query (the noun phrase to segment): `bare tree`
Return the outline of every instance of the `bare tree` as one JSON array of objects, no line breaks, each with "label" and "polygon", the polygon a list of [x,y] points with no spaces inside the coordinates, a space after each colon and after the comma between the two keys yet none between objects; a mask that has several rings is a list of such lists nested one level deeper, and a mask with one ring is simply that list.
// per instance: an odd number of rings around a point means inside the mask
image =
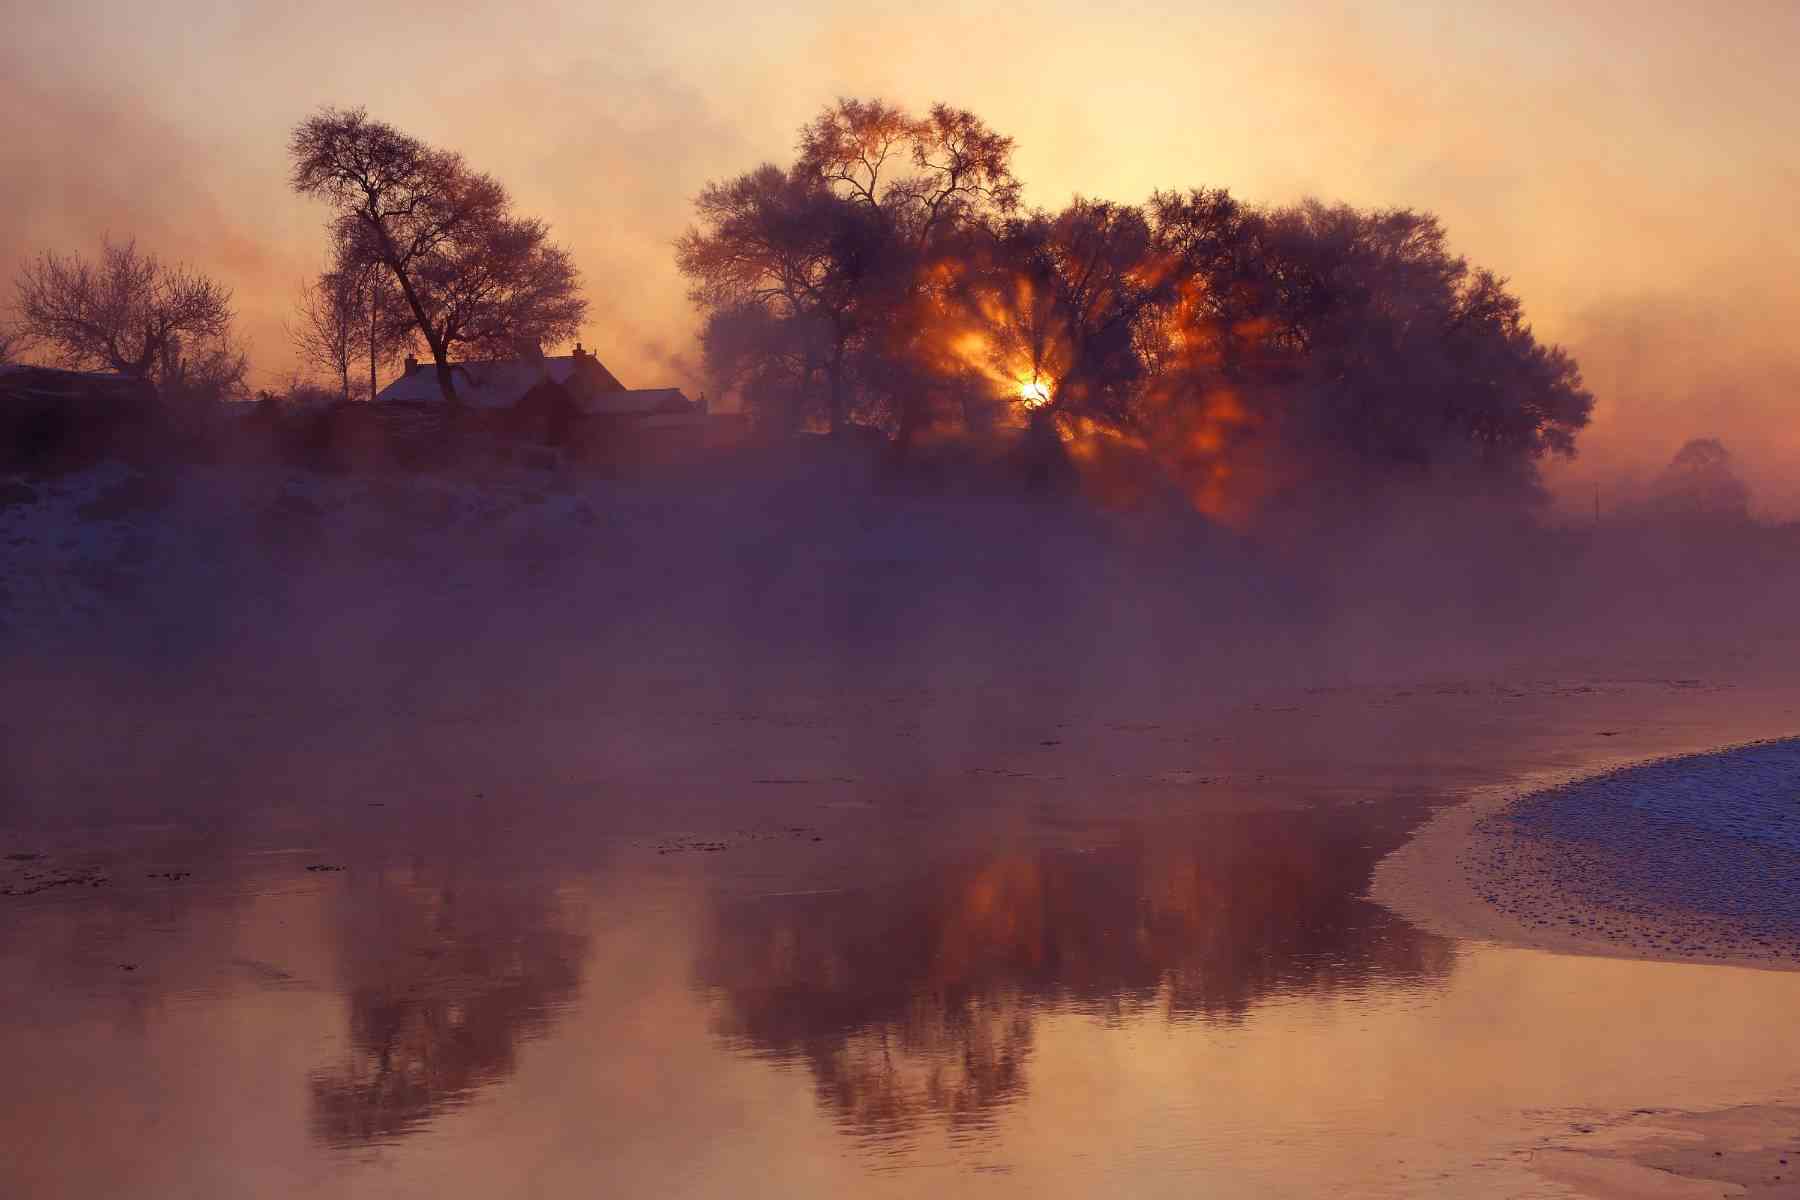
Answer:
[{"label": "bare tree", "polygon": [[296,320],[287,331],[301,361],[336,378],[342,400],[352,399],[351,370],[366,359],[368,367],[368,398],[373,399],[379,388],[379,369],[412,345],[412,323],[391,277],[382,265],[346,262],[324,272],[314,280],[303,282],[296,304]]},{"label": "bare tree", "polygon": [[363,345],[366,350],[369,376],[369,398],[372,402],[379,393],[379,369],[392,363],[416,344],[411,315],[392,275],[379,264],[365,266],[361,274],[364,326]]},{"label": "bare tree", "polygon": [[501,344],[519,346],[566,339],[577,332],[586,309],[567,253],[549,242],[544,224],[512,216],[510,197],[497,181],[468,167],[460,155],[428,146],[359,110],[326,109],[298,125],[290,140],[293,187],[299,194],[326,198],[335,209],[334,234],[348,261],[382,266],[391,274],[417,333],[431,352],[444,400],[456,402],[449,354],[460,344],[479,349]]},{"label": "bare tree", "polygon": [[135,378],[158,380],[167,372],[169,353],[181,337],[197,342],[227,339],[233,317],[229,290],[189,268],[164,266],[155,256],[139,252],[134,241],[116,243],[105,239],[98,262],[46,252],[25,266],[16,279],[21,333],[46,346],[63,362],[76,367],[104,367]]},{"label": "bare tree", "polygon": [[302,282],[296,305],[296,321],[288,329],[290,341],[301,360],[310,366],[332,374],[339,382],[341,400],[350,400],[350,368],[357,355],[359,336],[364,327],[360,292],[354,276],[337,271],[327,271],[314,280]]},{"label": "bare tree", "polygon": [[986,215],[1010,213],[1017,205],[1021,185],[1010,170],[1014,140],[994,132],[976,114],[938,103],[921,119],[880,100],[840,99],[801,131],[800,168],[835,192],[881,213],[897,233],[916,248],[923,248],[939,231]]}]

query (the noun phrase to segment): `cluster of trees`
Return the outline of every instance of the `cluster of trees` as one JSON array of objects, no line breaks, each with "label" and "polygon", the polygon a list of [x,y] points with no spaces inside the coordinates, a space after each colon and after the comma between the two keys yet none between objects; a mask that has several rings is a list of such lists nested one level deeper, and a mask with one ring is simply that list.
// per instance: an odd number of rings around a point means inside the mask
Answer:
[{"label": "cluster of trees", "polygon": [[[1049,432],[1077,458],[1153,460],[1207,507],[1223,510],[1322,479],[1422,473],[1531,483],[1544,455],[1570,452],[1593,404],[1571,357],[1537,341],[1506,281],[1452,254],[1437,218],[1408,209],[1370,211],[1312,203],[1279,209],[1245,204],[1222,189],[1159,193],[1140,206],[1077,198],[1059,212],[1022,210],[1011,142],[972,113],[939,104],[920,115],[880,101],[840,100],[800,130],[796,158],[706,186],[675,255],[704,316],[703,346],[710,373],[774,429],[874,427],[908,445],[935,432],[1026,426]],[[293,189],[329,204],[327,268],[303,286],[291,335],[302,358],[349,400],[365,367],[371,396],[385,368],[407,350],[426,349],[444,399],[455,402],[454,357],[536,355],[541,345],[574,337],[587,313],[573,261],[541,221],[517,214],[505,187],[463,160],[356,110],[326,109],[301,122],[289,137]],[[206,276],[109,240],[96,261],[46,252],[18,275],[18,334],[73,365],[111,369],[185,395],[241,395],[246,363],[231,334],[231,292]]]},{"label": "cluster of trees", "polygon": [[[360,395],[372,400],[379,390],[382,377],[400,357],[413,347],[410,319],[391,278],[379,264],[358,264],[336,255],[332,264],[315,278],[300,284],[293,321],[288,327],[289,340],[300,362],[334,382],[334,399],[348,401]],[[352,381],[366,363],[367,395]]]},{"label": "cluster of trees", "polygon": [[544,343],[575,337],[587,313],[573,260],[541,221],[515,214],[507,189],[490,176],[471,169],[459,154],[427,144],[357,110],[325,109],[301,123],[290,136],[291,184],[297,192],[329,203],[330,265],[303,290],[293,340],[305,359],[336,377],[349,399],[351,363],[366,355],[373,389],[379,365],[422,343],[429,352],[444,400],[456,402],[452,354],[536,356]]},{"label": "cluster of trees", "polygon": [[1363,211],[1344,206],[1254,207],[1219,189],[1159,193],[1140,206],[1078,198],[1060,212],[1021,211],[1011,143],[972,114],[939,105],[919,117],[879,101],[844,100],[801,130],[796,160],[709,185],[696,200],[698,220],[677,245],[678,263],[704,316],[703,345],[714,378],[737,389],[759,421],[787,427],[877,426],[905,443],[936,429],[980,430],[1007,423],[1052,427],[1073,450],[1146,452],[1202,498],[1277,490],[1324,475],[1464,472],[1530,484],[1543,455],[1570,452],[1593,404],[1569,355],[1537,341],[1506,281],[1452,254],[1436,217],[1407,209]]},{"label": "cluster of trees", "polygon": [[[571,255],[550,240],[545,223],[515,214],[506,188],[452,152],[431,147],[358,110],[324,109],[296,127],[290,139],[293,188],[301,193],[330,203],[328,267],[301,287],[290,337],[303,364],[332,378],[342,399],[353,397],[352,374],[366,364],[371,397],[384,370],[403,354],[423,344],[432,356],[444,399],[456,400],[450,362],[454,354],[535,355],[542,344],[572,338],[586,315]],[[135,243],[106,240],[96,259],[46,252],[24,266],[15,280],[17,325],[0,331],[0,362],[29,345],[68,367],[107,370],[152,383],[165,398],[223,400],[247,397],[247,358],[234,337],[231,290],[198,271],[164,262]]]}]

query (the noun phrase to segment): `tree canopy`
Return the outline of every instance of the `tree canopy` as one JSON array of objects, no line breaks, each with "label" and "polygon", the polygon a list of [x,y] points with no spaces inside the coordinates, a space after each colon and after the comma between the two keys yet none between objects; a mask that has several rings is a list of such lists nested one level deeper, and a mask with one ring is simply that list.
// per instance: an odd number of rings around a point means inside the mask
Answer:
[{"label": "tree canopy", "polygon": [[1019,189],[1010,167],[1012,144],[968,112],[937,104],[922,118],[880,101],[840,100],[800,131],[797,162],[786,168],[770,164],[704,188],[696,201],[698,221],[677,243],[677,263],[690,280],[690,296],[706,315],[703,343],[716,376],[754,396],[763,416],[792,426],[816,423],[837,432],[848,423],[898,419],[918,390],[900,386],[907,377],[905,354],[896,353],[911,332],[897,319],[909,309],[928,277],[928,263],[975,224],[1013,210]]},{"label": "tree canopy", "polygon": [[964,433],[1034,424],[1052,430],[1075,458],[1147,461],[1220,516],[1324,483],[1408,477],[1530,489],[1543,456],[1570,454],[1593,404],[1571,356],[1537,340],[1506,280],[1455,255],[1437,218],[1408,208],[1364,210],[1315,202],[1283,207],[1250,206],[1221,188],[1158,192],[1141,206],[1078,198],[1058,212],[1021,211],[1010,142],[969,113],[938,105],[922,118],[878,100],[839,100],[801,130],[791,166],[770,164],[703,189],[676,256],[704,318],[703,347],[718,385],[738,388],[757,419],[782,426],[875,425],[905,443],[946,430]]}]

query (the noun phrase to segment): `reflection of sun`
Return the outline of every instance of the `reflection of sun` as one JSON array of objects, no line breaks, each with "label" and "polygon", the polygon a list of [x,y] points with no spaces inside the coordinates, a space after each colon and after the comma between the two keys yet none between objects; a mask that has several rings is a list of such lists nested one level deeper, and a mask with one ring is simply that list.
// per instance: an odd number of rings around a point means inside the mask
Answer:
[{"label": "reflection of sun", "polygon": [[1050,401],[1050,392],[1047,384],[1035,378],[1030,380],[1021,381],[1020,390],[1020,403],[1029,408],[1041,407]]}]

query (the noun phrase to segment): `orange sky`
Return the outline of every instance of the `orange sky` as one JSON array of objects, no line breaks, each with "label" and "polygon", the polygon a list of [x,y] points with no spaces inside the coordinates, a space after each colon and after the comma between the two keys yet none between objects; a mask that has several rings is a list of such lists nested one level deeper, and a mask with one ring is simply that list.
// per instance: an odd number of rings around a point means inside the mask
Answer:
[{"label": "orange sky", "polygon": [[214,273],[233,288],[260,384],[280,382],[293,366],[282,326],[298,281],[322,262],[321,209],[286,193],[285,133],[318,104],[358,105],[493,172],[576,253],[594,309],[586,339],[629,385],[701,388],[689,310],[669,250],[702,183],[789,154],[796,126],[839,93],[966,105],[1015,138],[1028,202],[1055,207],[1074,193],[1137,201],[1153,188],[1224,184],[1251,200],[1333,199],[1436,210],[1460,251],[1512,278],[1541,334],[1575,350],[1600,401],[1579,462],[1554,474],[1567,496],[1622,495],[1691,436],[1721,436],[1744,464],[1764,513],[1800,517],[1800,351],[1787,329],[1800,307],[1800,86],[1792,82],[1800,9],[1789,0],[1739,0],[1708,19],[1695,4],[1518,1],[1482,14],[1465,4],[1266,5],[1001,3],[976,16],[947,0],[849,6],[814,0],[648,6],[553,0],[507,6],[458,0],[427,6],[372,0],[266,3],[1,0],[0,96],[11,125],[0,145],[0,272],[36,249],[90,250],[107,230]]}]

